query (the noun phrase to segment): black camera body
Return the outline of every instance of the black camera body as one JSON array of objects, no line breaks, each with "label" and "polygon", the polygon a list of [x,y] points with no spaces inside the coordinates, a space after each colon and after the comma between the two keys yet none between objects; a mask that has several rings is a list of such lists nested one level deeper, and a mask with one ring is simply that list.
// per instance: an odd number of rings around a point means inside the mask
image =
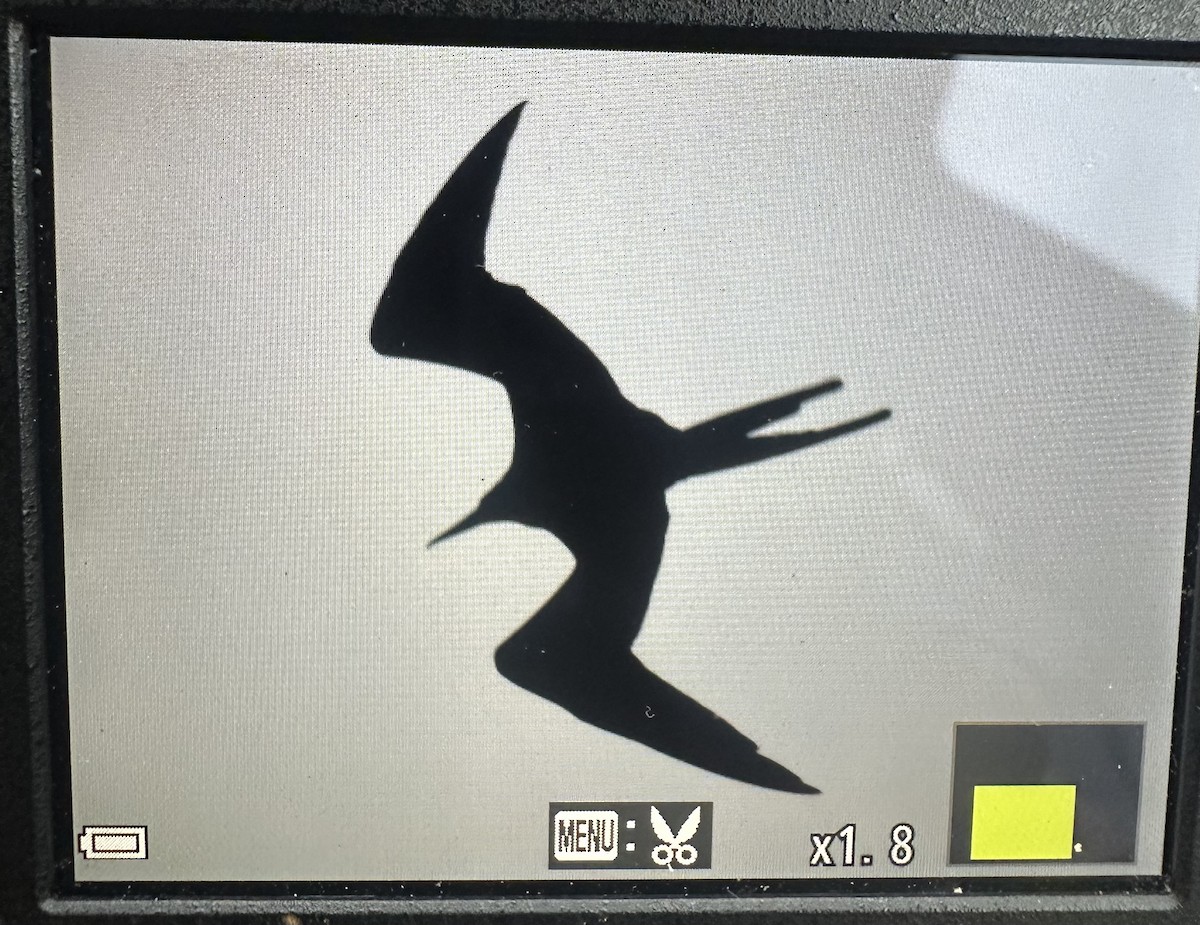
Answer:
[{"label": "black camera body", "polygon": [[[955,97],[950,67],[977,67],[1013,121],[1038,119],[1037,78],[1004,90],[1020,68],[1097,66],[1094,86],[1120,86],[1117,65],[1186,81],[1200,59],[1200,14],[1183,0],[1136,5],[881,3],[324,2],[148,2],[137,5],[6,3],[7,147],[0,362],[4,535],[0,564],[0,920],[18,922],[316,920],[713,917],[744,921],[1195,922],[1197,800],[1195,338],[1183,225],[1168,274],[1129,228],[1092,225],[1073,180],[1111,168],[1132,215],[1148,215],[1170,181],[1141,192],[1149,166],[1078,155],[1077,173],[1007,176],[1004,122],[972,96]],[[133,709],[116,701],[91,659],[112,658],[148,711],[180,721],[137,733],[149,765],[196,759],[188,745],[277,724],[253,749],[210,758],[213,813],[253,816],[255,801],[233,796],[323,752],[336,770],[344,721],[364,756],[383,727],[328,705],[398,695],[416,745],[395,751],[397,795],[443,802],[403,833],[398,858],[457,858],[429,820],[469,803],[448,829],[488,843],[497,863],[433,863],[291,865],[231,827],[230,861],[203,861],[157,836],[158,818],[103,818],[106,771],[79,782]],[[945,681],[946,701],[991,691],[1012,709],[970,707],[928,735],[944,775],[921,783],[912,742],[896,746],[897,809],[843,818],[858,770],[835,773],[771,732],[806,728],[779,708],[837,650],[842,629],[867,653],[861,677],[813,694],[850,711],[863,690]],[[867,590],[813,627],[712,621],[702,644],[678,632],[633,643],[678,590],[732,553],[714,535],[759,529],[779,566],[747,552],[722,587],[688,600],[701,615],[746,593],[746,611],[840,600],[853,566]],[[1154,620],[1133,603],[1096,630],[1109,691],[1146,671],[1163,715],[1072,696],[1071,645],[1116,594],[1148,573],[1179,637],[1170,672],[1112,627]],[[240,654],[223,667],[182,629],[167,660],[136,629],[187,624],[171,600],[219,617],[260,591],[302,614],[251,634],[232,616],[205,629]],[[920,643],[876,618],[874,647],[853,616],[909,594],[926,578],[979,621],[947,643],[950,614]],[[428,745],[510,722],[501,738],[515,751],[540,747],[520,729],[571,730],[522,781],[496,783],[518,766],[489,743],[471,766]],[[1012,434],[952,448],[971,463],[919,482],[921,435],[887,450],[933,404],[943,409],[926,434]],[[934,323],[869,303],[995,288],[1019,278],[1011,316],[991,320],[964,295]],[[1152,332],[1038,316],[1044,306],[1093,297],[1156,314]],[[1044,618],[1048,600],[1072,615],[1011,666],[964,680],[965,650],[1003,665],[1002,648]],[[797,501],[759,472],[815,458],[804,503],[837,547],[814,548]],[[1061,556],[1097,582],[1082,604],[1016,565]],[[408,611],[435,643],[382,618],[342,628],[319,596],[332,587],[349,612]],[[451,620],[466,601],[482,619],[508,605],[467,587],[471,575],[517,600],[501,635]],[[981,584],[955,597],[956,578],[931,575],[949,549],[979,550]],[[455,568],[446,593],[376,588],[395,545],[413,590]],[[638,84],[682,103],[668,114],[613,117]],[[987,634],[993,597],[1028,593],[1029,621]],[[326,769],[318,795],[348,786],[377,808],[349,818],[347,833],[392,803]],[[196,307],[252,292],[262,318],[206,316]],[[1067,263],[1082,292],[1021,301]],[[1137,116],[1136,93],[1106,106],[1103,88],[1086,99],[1114,125]],[[389,676],[367,653],[425,646],[425,655]],[[770,127],[760,115],[799,106],[787,81],[809,88],[812,113]],[[893,716],[863,745],[867,765],[904,736]],[[328,647],[367,659],[334,672],[302,681]],[[163,312],[119,317],[119,298],[154,290]],[[159,621],[123,622],[121,596],[158,601]],[[385,181],[361,165],[373,155],[422,168]],[[1009,501],[1026,517],[1052,507],[1040,532],[996,519]],[[908,811],[928,788],[945,807],[933,827]],[[497,690],[518,705],[516,719],[480,720]],[[327,471],[283,456],[302,431]],[[463,542],[504,530],[487,555],[461,561]],[[879,240],[886,272],[845,255]],[[1090,85],[1081,70],[1059,99],[1064,114]],[[353,295],[330,306],[325,277],[341,273]],[[809,732],[828,755],[855,731]],[[282,305],[307,298],[327,307],[314,322]],[[894,485],[907,508],[859,502]],[[216,61],[224,53],[247,55],[237,82]],[[958,354],[939,370],[937,323]],[[379,423],[366,433],[345,423],[369,406]],[[881,564],[885,533],[911,545]],[[144,876],[137,865],[165,850],[171,863]],[[562,584],[520,585],[544,565]],[[1161,144],[1186,164],[1186,133]],[[261,249],[211,223],[260,233]],[[996,507],[971,511],[966,500],[987,489]],[[300,372],[281,355],[309,343]],[[1128,421],[1107,396],[1132,394]],[[163,773],[164,792],[198,778]],[[411,92],[377,107],[371,91]],[[635,307],[609,316],[600,295]],[[317,557],[336,564],[304,585]],[[521,94],[543,78],[547,101]],[[1186,395],[1185,415],[1158,395]],[[360,391],[329,405],[336,384]],[[320,818],[320,795],[297,814]],[[1056,131],[1051,113],[1028,134]]]}]

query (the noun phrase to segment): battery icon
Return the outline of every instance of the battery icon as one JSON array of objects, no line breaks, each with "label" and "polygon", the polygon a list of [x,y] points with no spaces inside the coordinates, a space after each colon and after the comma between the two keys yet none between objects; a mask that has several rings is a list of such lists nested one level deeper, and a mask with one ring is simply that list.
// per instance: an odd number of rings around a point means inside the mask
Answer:
[{"label": "battery icon", "polygon": [[85,859],[98,860],[147,859],[147,826],[85,826],[78,837],[79,849]]}]

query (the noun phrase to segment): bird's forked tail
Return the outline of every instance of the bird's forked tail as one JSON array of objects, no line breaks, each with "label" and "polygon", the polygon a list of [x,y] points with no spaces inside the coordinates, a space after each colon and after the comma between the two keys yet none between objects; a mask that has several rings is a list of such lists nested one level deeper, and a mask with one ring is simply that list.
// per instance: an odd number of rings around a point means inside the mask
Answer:
[{"label": "bird's forked tail", "polygon": [[828,427],[801,432],[753,436],[753,432],[797,412],[808,400],[839,389],[843,383],[837,379],[831,379],[811,387],[748,406],[708,420],[683,431],[673,481],[760,461],[842,436],[886,420],[892,415],[890,409],[880,409],[870,414]]}]

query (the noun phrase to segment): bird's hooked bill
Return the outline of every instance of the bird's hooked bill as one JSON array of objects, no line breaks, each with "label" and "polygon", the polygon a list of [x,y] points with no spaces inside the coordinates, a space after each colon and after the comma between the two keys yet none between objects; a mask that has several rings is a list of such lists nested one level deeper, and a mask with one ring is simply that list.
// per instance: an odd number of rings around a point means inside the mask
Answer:
[{"label": "bird's hooked bill", "polygon": [[431,540],[427,545],[427,549],[483,523],[485,519],[477,508],[461,520]]}]

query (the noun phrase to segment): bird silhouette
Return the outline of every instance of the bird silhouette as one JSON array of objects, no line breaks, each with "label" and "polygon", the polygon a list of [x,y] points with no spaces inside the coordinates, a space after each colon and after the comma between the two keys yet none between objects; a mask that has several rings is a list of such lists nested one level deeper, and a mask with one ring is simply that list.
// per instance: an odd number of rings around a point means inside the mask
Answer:
[{"label": "bird silhouette", "polygon": [[797,793],[818,793],[794,773],[760,753],[754,741],[649,670],[631,650],[648,608],[668,529],[667,489],[682,479],[763,460],[848,434],[887,419],[886,409],[824,429],[755,436],[755,430],[799,410],[806,401],[841,387],[836,379],[728,413],[681,431],[626,399],[601,361],[557,318],[522,289],[495,279],[484,267],[486,233],[505,156],[525,104],[521,103],[501,118],[471,150],[444,185],[401,250],[373,317],[369,340],[379,354],[447,365],[490,377],[507,389],[515,435],[510,467],[470,514],[431,541],[430,546],[485,522],[509,521],[547,530],[574,555],[575,568],[565,582],[533,616],[495,650],[495,665],[505,678],[599,728],[636,741],[689,764],[747,783]]}]

